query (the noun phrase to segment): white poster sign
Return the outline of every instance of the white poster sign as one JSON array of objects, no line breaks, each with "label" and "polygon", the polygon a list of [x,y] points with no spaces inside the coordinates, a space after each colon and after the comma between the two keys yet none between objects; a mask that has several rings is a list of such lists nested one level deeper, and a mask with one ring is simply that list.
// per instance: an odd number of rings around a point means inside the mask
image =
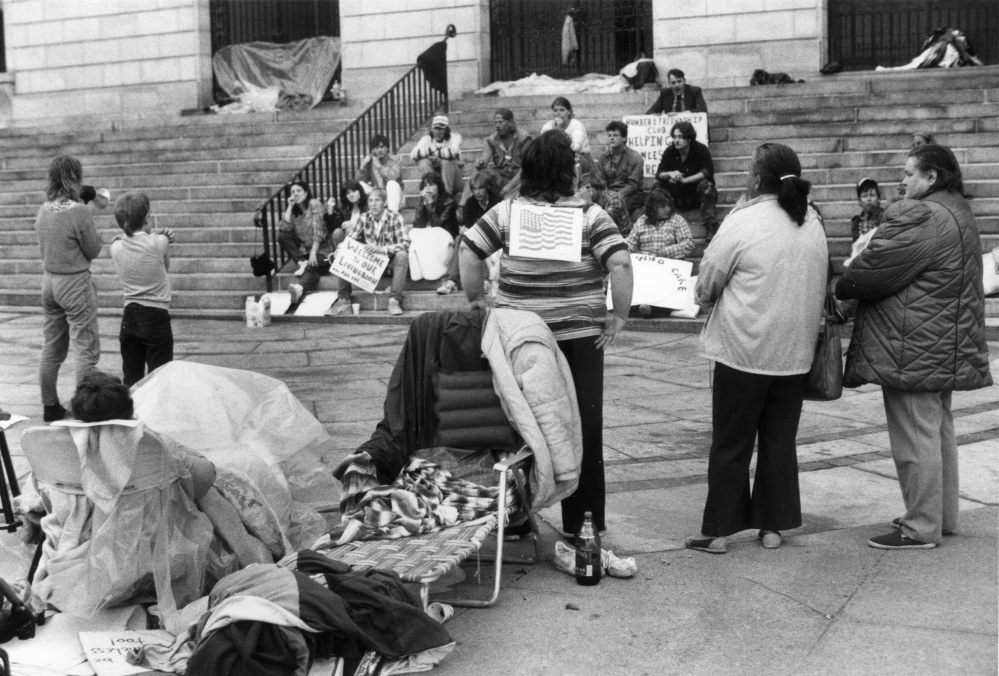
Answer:
[{"label": "white poster sign", "polygon": [[169,632],[158,630],[154,631],[83,632],[79,632],[79,640],[89,663],[98,676],[125,676],[151,672],[148,668],[134,666],[128,662],[128,654],[138,655],[143,645],[155,645],[166,648],[172,645],[174,638]]},{"label": "white poster sign", "polygon": [[[691,281],[693,262],[658,257],[640,254],[631,254],[634,284],[631,305],[647,305],[676,310],[687,308],[693,301],[693,287]],[[612,308],[612,296],[608,285],[607,308]]]},{"label": "white poster sign", "polygon": [[389,256],[383,254],[369,253],[364,245],[348,236],[337,248],[335,257],[330,269],[331,273],[372,294],[389,263]]},{"label": "white poster sign", "polygon": [[511,210],[510,239],[510,256],[577,262],[581,261],[581,251],[584,213],[582,209],[513,203]]},{"label": "white poster sign", "polygon": [[627,145],[641,154],[644,160],[644,177],[654,178],[664,151],[671,144],[670,131],[675,122],[688,121],[693,125],[699,142],[708,145],[708,136],[707,113],[680,112],[657,115],[645,115],[625,116],[622,121],[628,125]]}]

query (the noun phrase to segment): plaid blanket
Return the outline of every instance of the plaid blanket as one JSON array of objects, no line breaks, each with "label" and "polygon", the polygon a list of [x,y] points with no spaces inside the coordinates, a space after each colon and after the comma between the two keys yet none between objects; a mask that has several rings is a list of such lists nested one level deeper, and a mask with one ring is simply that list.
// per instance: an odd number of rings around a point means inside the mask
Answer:
[{"label": "plaid blanket", "polygon": [[[341,502],[343,529],[336,544],[341,545],[354,540],[371,539],[396,539],[435,531],[463,522],[476,520],[496,511],[498,504],[499,486],[486,487],[455,477],[437,464],[418,457],[412,457],[397,479],[390,485],[379,485],[374,464],[366,453],[361,453],[344,472]],[[516,485],[510,482],[507,489],[507,504],[513,506],[515,502]],[[339,528],[330,533],[332,540]]]}]

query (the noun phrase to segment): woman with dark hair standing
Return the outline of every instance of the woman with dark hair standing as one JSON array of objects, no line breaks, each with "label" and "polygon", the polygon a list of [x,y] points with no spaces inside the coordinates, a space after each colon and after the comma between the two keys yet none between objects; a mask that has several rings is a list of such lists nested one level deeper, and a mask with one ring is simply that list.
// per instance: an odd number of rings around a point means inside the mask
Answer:
[{"label": "woman with dark hair standing", "polygon": [[896,531],[869,539],[869,546],[886,549],[934,548],[957,528],[959,505],[958,459],[951,405],[952,391],[984,388],[992,384],[985,333],[982,252],[977,223],[963,195],[962,170],[948,147],[930,144],[912,148],[904,168],[907,198],[888,207],[883,220],[867,248],[852,263],[836,286],[837,298],[858,300],[853,333],[847,355],[844,386],[855,387],[868,383],[881,384],[892,455],[895,462],[906,511],[892,523]]},{"label": "woman with dark hair standing", "polygon": [[51,161],[48,174],[47,199],[37,214],[35,228],[41,250],[42,268],[43,345],[39,367],[39,374],[44,422],[51,422],[65,418],[66,411],[59,401],[57,390],[58,373],[72,343],[76,365],[77,385],[94,369],[101,355],[97,316],[97,295],[90,271],[91,261],[100,254],[102,243],[93,219],[93,210],[79,201],[82,178],[82,165],[76,157],[58,156]]},{"label": "woman with dark hair standing", "polygon": [[580,174],[594,173],[595,164],[592,158],[588,132],[584,124],[574,116],[571,103],[565,97],[557,97],[552,104],[553,119],[545,123],[542,128],[541,133],[555,129],[565,132],[571,139],[571,146],[580,166]]},{"label": "woman with dark hair standing", "polygon": [[324,230],[324,217],[327,211],[318,199],[314,199],[308,184],[305,180],[295,179],[288,186],[288,205],[279,223],[278,242],[283,251],[299,266],[293,275],[301,277],[309,265],[318,266],[318,255],[312,252],[307,255],[302,251],[306,242],[312,245],[316,233]]},{"label": "woman with dark hair standing", "polygon": [[[698,304],[710,312],[701,335],[701,354],[715,363],[712,391],[712,436],[708,472],[708,492],[700,534],[685,541],[688,548],[714,553],[725,553],[727,536],[755,527],[765,548],[778,548],[782,541],[780,532],[801,526],[801,515],[795,439],[803,402],[805,380],[813,361],[827,282],[828,253],[825,235],[818,214],[808,205],[809,183],[801,178],[800,160],[790,147],[768,142],[758,147],[750,163],[747,185],[749,200],[733,209],[702,258],[695,292]],[[754,484],[750,489],[750,462],[758,440],[758,457]]]},{"label": "woman with dark hair standing", "polygon": [[[548,325],[569,365],[572,374],[581,415],[583,452],[578,488],[574,494],[562,501],[562,527],[565,534],[573,537],[581,529],[585,511],[592,511],[594,527],[605,531],[605,482],[602,452],[603,352],[625,325],[629,310],[633,283],[630,254],[614,222],[604,210],[575,196],[575,160],[570,137],[558,130],[545,132],[525,148],[522,158],[522,188],[516,203],[579,209],[584,213],[580,262],[572,262],[510,256],[509,251],[512,200],[504,200],[488,211],[465,235],[460,248],[461,283],[472,306],[484,308],[482,260],[502,249],[496,306],[534,312]],[[611,279],[614,311],[608,314],[603,282],[608,273]]]}]

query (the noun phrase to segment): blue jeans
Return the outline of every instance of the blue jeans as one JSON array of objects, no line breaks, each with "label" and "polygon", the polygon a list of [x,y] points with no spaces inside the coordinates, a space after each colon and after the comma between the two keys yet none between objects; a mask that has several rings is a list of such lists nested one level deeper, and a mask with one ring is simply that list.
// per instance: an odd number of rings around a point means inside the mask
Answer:
[{"label": "blue jeans", "polygon": [[169,310],[142,305],[138,303],[130,303],[125,306],[119,337],[122,359],[124,384],[129,387],[145,377],[147,365],[150,373],[160,366],[172,361],[174,344]]}]

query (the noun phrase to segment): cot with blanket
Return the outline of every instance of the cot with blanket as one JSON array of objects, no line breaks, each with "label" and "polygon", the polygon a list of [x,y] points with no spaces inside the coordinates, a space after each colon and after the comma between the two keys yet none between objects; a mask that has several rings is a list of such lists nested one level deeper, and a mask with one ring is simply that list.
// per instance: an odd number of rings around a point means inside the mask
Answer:
[{"label": "cot with blanket", "polygon": [[[493,310],[488,318],[483,311],[425,313],[414,322],[392,373],[384,406],[385,416],[371,437],[333,472],[342,482],[341,513],[344,523],[312,548],[359,569],[378,568],[396,571],[406,582],[419,584],[424,604],[429,603],[429,587],[478,550],[491,533],[496,539],[494,586],[490,598],[448,601],[458,606],[487,607],[499,597],[507,526],[521,520],[520,534],[533,542],[533,556],[516,562],[535,563],[538,559],[537,527],[532,513],[573,492],[578,476],[581,445],[577,404],[568,368],[549,331],[533,314]],[[551,478],[552,455],[570,466],[556,485]],[[494,481],[483,481],[483,472],[491,468],[499,475]],[[494,386],[499,381],[520,383],[516,388]],[[544,381],[545,396],[538,396],[538,383]],[[553,405],[564,415],[551,415]],[[531,330],[521,330],[525,321]]]}]

